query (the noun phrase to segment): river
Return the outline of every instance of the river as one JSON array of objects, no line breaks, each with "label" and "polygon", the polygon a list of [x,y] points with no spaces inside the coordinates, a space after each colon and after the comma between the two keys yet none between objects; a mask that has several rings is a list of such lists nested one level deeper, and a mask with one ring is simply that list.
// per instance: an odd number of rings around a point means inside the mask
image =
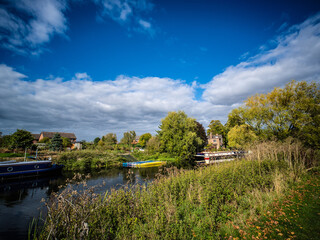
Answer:
[{"label": "river", "polygon": [[[44,203],[40,201],[43,199],[48,200],[52,192],[57,192],[63,190],[58,187],[66,184],[67,178],[72,178],[73,174],[71,173],[64,173],[58,176],[47,178],[46,177],[34,179],[30,179],[20,182],[0,183],[0,240],[13,240],[27,239],[29,226],[33,219],[40,216],[40,212],[44,210]],[[93,186],[102,186],[95,190],[99,193],[104,193],[112,188],[119,188],[125,185],[141,184],[151,182],[155,177],[158,171],[158,168],[143,168],[137,169],[117,168],[113,168],[90,173],[90,177],[87,181],[88,187]]]}]

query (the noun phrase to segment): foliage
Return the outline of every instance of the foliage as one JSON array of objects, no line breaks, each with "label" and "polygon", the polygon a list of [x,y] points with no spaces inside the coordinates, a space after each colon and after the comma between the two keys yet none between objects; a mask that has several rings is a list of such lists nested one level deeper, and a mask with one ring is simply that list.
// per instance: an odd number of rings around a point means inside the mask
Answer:
[{"label": "foliage", "polygon": [[97,169],[120,165],[120,157],[115,154],[110,152],[106,152],[94,150],[83,150],[79,151],[74,151],[61,153],[54,161],[58,164],[64,164],[64,170],[84,170]]},{"label": "foliage", "polygon": [[10,148],[12,145],[12,136],[10,135],[5,135],[1,138],[0,139],[0,147],[6,148]]},{"label": "foliage", "polygon": [[204,148],[207,145],[208,141],[205,129],[202,124],[196,121],[197,127],[197,131],[196,129],[197,135],[202,141],[202,143],[197,150],[197,152],[201,152]]},{"label": "foliage", "polygon": [[93,145],[98,145],[98,144],[100,140],[100,138],[98,137],[96,137],[93,142],[95,144]]},{"label": "foliage", "polygon": [[115,133],[110,133],[106,134],[103,138],[103,142],[107,145],[112,145],[117,144],[117,137]]},{"label": "foliage", "polygon": [[250,126],[244,124],[242,125],[233,127],[229,132],[228,135],[228,142],[229,146],[234,148],[241,149],[242,149],[251,144],[256,140],[257,140],[257,137],[253,130],[252,130]]},{"label": "foliage", "polygon": [[136,135],[135,131],[131,131],[129,132],[125,132],[123,135],[123,139],[122,137],[121,142],[122,144],[131,145],[136,136]]},{"label": "foliage", "polygon": [[219,120],[212,120],[209,125],[209,129],[207,131],[208,134],[211,133],[214,135],[218,134],[219,135],[225,136],[225,128],[221,123]]},{"label": "foliage", "polygon": [[85,189],[82,193],[69,187],[53,198],[47,206],[50,217],[46,218],[42,231],[38,233],[39,239],[170,239],[220,239],[225,236],[220,232],[222,226],[235,218],[240,210],[255,208],[255,205],[251,206],[246,203],[247,196],[268,191],[274,193],[276,173],[280,171],[285,171],[285,165],[275,161],[238,161],[192,170],[182,170],[172,169],[165,172],[163,176],[147,187],[138,186],[134,189],[122,189],[109,191],[104,196],[96,195],[92,189]]},{"label": "foliage", "polygon": [[142,146],[140,147],[144,147],[146,146],[148,141],[151,139],[152,135],[150,133],[146,133],[142,135],[141,135],[139,139],[139,144]]},{"label": "foliage", "polygon": [[69,138],[61,137],[62,141],[62,145],[64,148],[69,147],[73,146],[72,145],[71,140]]},{"label": "foliage", "polygon": [[54,151],[61,151],[63,146],[62,141],[63,141],[59,133],[55,133],[55,134],[51,140],[50,149]]},{"label": "foliage", "polygon": [[50,143],[50,138],[46,137],[42,138],[39,142],[40,143],[46,143],[46,144]]},{"label": "foliage", "polygon": [[156,136],[152,136],[149,140],[146,145],[147,151],[149,154],[153,154],[159,152],[160,150],[160,141],[158,137]]},{"label": "foliage", "polygon": [[187,160],[190,161],[193,157],[196,152],[204,142],[201,139],[197,134],[197,125],[195,120],[191,118],[188,118],[186,114],[182,111],[176,112],[169,112],[166,118],[161,121],[160,129],[158,132],[160,143],[161,151],[166,152],[174,156],[180,157],[183,161]]},{"label": "foliage", "polygon": [[256,135],[261,139],[274,139],[283,140],[289,137],[297,138],[307,146],[320,149],[320,97],[319,84],[313,83],[308,83],[304,81],[300,82],[292,81],[283,88],[276,88],[269,93],[256,95],[249,98],[245,101],[245,106],[233,111],[229,116],[228,124],[231,128],[234,124],[244,123],[250,126],[254,129]]},{"label": "foliage", "polygon": [[11,135],[11,143],[13,148],[24,149],[32,146],[33,140],[34,139],[30,132],[21,129],[17,129],[17,131]]}]

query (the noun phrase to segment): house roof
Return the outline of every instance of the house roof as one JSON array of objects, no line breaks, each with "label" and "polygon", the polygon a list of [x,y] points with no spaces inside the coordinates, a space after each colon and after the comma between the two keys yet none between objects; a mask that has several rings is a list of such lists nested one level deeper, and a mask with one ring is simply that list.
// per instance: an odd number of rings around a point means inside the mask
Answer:
[{"label": "house roof", "polygon": [[35,140],[39,140],[40,136],[40,134],[31,134],[34,138]]},{"label": "house roof", "polygon": [[61,137],[63,137],[71,139],[76,139],[76,137],[74,133],[70,133],[56,132],[42,132],[40,133],[44,136],[42,137],[47,137],[51,139],[56,133],[60,134]]}]

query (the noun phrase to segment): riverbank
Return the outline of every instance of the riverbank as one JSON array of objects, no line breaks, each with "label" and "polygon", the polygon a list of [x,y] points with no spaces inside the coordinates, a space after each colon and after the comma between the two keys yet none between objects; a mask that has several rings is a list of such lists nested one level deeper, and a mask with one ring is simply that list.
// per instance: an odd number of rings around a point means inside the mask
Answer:
[{"label": "riverbank", "polygon": [[297,175],[293,174],[286,162],[265,160],[261,161],[252,161],[242,160],[191,170],[182,170],[172,169],[165,171],[163,176],[154,181],[148,188],[138,186],[133,189],[122,189],[109,191],[103,196],[97,195],[89,189],[79,192],[69,188],[65,189],[61,194],[55,196],[52,202],[48,203],[48,212],[50,216],[36,235],[41,239],[85,238],[90,239],[188,239],[197,238],[201,239],[216,238],[222,238],[229,234],[228,226],[235,219],[244,219],[256,218],[268,209],[271,203],[283,195],[291,184],[296,181]]},{"label": "riverbank", "polygon": [[83,150],[79,151],[64,152],[52,159],[55,163],[64,165],[64,170],[71,171],[86,170],[106,168],[121,166],[122,162],[126,162],[127,158],[120,154],[116,152],[107,151],[91,150]]}]

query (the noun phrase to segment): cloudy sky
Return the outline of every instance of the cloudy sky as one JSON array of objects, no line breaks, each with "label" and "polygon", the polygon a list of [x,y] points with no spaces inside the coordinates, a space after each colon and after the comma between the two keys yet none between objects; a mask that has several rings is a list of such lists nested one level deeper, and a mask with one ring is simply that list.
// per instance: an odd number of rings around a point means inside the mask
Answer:
[{"label": "cloudy sky", "polygon": [[224,1],[128,0],[5,0],[0,2],[0,131],[4,134],[11,134],[18,128],[37,133],[44,131],[57,131],[74,132],[79,140],[91,140],[110,132],[116,133],[119,141],[125,131],[135,130],[138,135],[148,132],[155,134],[161,120],[170,111],[182,110],[207,127],[211,120],[219,120],[224,123],[230,110],[241,105],[243,101],[252,94],[268,92],[275,87],[281,87],[293,79],[320,82],[320,0],[284,1]]}]

